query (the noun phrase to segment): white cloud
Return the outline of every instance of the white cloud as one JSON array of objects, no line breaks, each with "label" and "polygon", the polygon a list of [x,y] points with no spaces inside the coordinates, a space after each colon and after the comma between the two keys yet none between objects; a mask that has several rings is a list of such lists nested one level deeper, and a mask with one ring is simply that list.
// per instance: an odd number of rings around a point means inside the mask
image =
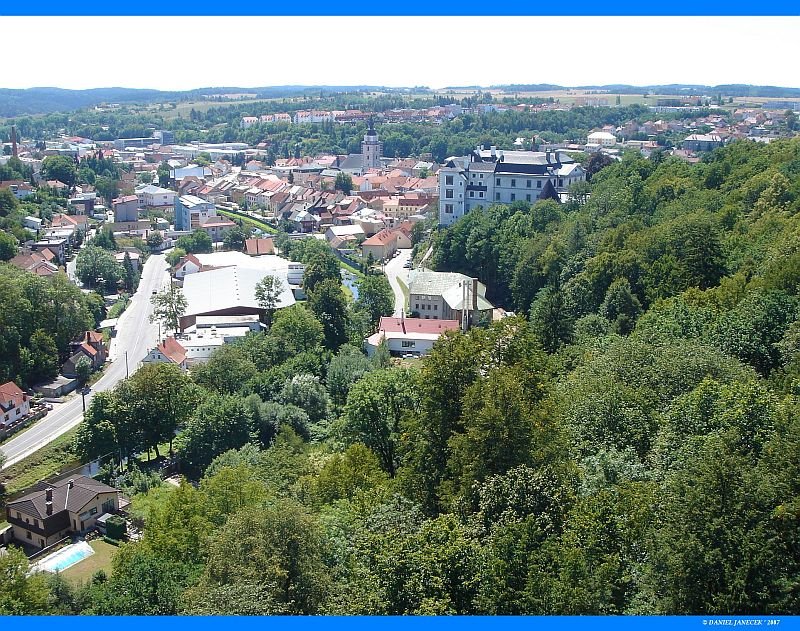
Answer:
[{"label": "white cloud", "polygon": [[179,90],[213,86],[252,87],[287,84],[412,86],[487,85],[506,83],[555,83],[560,85],[690,83],[712,84],[739,83],[800,86],[800,76],[792,70],[800,52],[800,17],[339,17],[0,17],[6,53],[24,60],[19,72],[5,74],[2,87],[52,86],[77,89],[114,86]]}]

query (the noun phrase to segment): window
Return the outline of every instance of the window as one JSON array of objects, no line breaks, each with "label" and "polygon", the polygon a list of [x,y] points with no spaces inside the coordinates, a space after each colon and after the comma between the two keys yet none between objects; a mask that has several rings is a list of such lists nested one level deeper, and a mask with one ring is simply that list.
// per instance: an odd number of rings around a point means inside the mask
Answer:
[{"label": "window", "polygon": [[419,304],[417,303],[415,303],[415,309],[418,310],[419,310]]},{"label": "window", "polygon": [[479,175],[479,179],[483,179],[484,175],[482,173],[480,174]]},{"label": "window", "polygon": [[527,188],[531,188],[531,180],[529,179],[527,180],[526,181],[526,186]]},{"label": "window", "polygon": [[500,186],[501,182],[501,179],[500,178],[496,178],[496,185],[499,186]]},{"label": "window", "polygon": [[482,192],[479,192],[479,197],[482,198],[484,197],[484,192],[480,191]]},{"label": "window", "polygon": [[453,204],[445,204],[445,212],[451,214],[453,213]]},{"label": "window", "polygon": [[453,190],[451,189],[446,189],[445,194],[445,198],[448,199],[453,199]]},{"label": "window", "polygon": [[89,513],[90,515],[94,515],[97,514],[98,510],[97,507],[94,507],[90,509]]},{"label": "window", "polygon": [[38,528],[39,526],[39,524],[38,519],[34,519],[34,526]]},{"label": "window", "polygon": [[446,176],[445,177],[445,184],[448,185],[453,185],[453,177],[452,175],[448,175]]},{"label": "window", "polygon": [[405,348],[411,348],[415,347],[415,341],[402,340],[402,347]]},{"label": "window", "polygon": [[511,187],[516,187],[516,181],[515,179],[511,179]]},{"label": "window", "polygon": [[511,194],[510,199],[512,202],[515,201],[515,194]]},{"label": "window", "polygon": [[500,201],[500,193],[498,193],[500,192],[496,193],[495,199],[496,201]]},{"label": "window", "polygon": [[434,311],[438,311],[438,305],[433,305],[433,309]]},{"label": "window", "polygon": [[16,518],[21,520],[22,518],[20,513],[18,511],[16,514]]},{"label": "window", "polygon": [[526,201],[529,202],[531,201],[531,196],[530,194],[526,194]]},{"label": "window", "polygon": [[30,531],[26,531],[26,538],[28,539],[32,539],[32,535]]},{"label": "window", "polygon": [[538,180],[537,183],[537,188],[542,188],[542,184],[541,180]]},{"label": "window", "polygon": [[470,191],[469,196],[472,198],[474,198],[474,191]]},{"label": "window", "polygon": [[558,185],[559,187],[563,187],[563,180],[561,177],[558,181]]}]

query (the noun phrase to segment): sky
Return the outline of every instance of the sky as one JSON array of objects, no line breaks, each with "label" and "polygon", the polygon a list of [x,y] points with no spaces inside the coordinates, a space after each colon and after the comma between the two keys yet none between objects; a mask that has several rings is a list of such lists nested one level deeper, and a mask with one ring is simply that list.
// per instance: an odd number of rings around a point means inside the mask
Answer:
[{"label": "sky", "polygon": [[[47,86],[75,89],[118,87],[182,90],[219,86],[252,87],[290,84],[415,86],[494,85],[506,83],[550,83],[567,86],[619,83],[635,85],[678,83],[713,85],[731,83],[800,87],[800,17],[88,17],[0,17],[4,51],[16,50],[24,61],[17,72],[3,74],[0,88]],[[79,33],[74,41],[65,38],[65,33]]]}]

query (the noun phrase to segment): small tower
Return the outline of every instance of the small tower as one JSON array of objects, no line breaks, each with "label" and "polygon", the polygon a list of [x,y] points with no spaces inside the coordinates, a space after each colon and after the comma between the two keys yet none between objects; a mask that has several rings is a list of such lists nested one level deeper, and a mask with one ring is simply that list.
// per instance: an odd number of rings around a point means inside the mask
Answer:
[{"label": "small tower", "polygon": [[381,164],[380,158],[382,157],[383,143],[378,138],[377,132],[375,131],[372,117],[370,116],[369,127],[361,144],[363,164],[364,171],[373,168],[380,168]]},{"label": "small tower", "polygon": [[12,125],[11,130],[12,155],[14,158],[18,158],[18,150],[17,141],[16,130],[14,125]]}]

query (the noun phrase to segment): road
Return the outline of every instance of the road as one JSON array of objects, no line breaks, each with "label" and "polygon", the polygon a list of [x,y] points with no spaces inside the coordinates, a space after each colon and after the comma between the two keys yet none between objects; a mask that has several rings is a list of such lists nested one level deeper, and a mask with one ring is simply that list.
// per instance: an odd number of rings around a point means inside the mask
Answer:
[{"label": "road", "polygon": [[401,249],[399,254],[386,263],[384,267],[384,272],[388,279],[393,291],[395,298],[395,310],[393,314],[395,317],[399,317],[404,313],[405,305],[405,295],[398,281],[398,276],[408,286],[408,275],[409,270],[404,267],[406,261],[410,260],[412,249]]},{"label": "road", "polygon": [[[92,392],[86,396],[86,404],[90,402],[94,392],[112,389],[120,380],[125,378],[127,370],[134,372],[147,353],[155,344],[158,334],[158,326],[149,322],[149,317],[152,310],[150,299],[153,291],[158,291],[169,279],[165,257],[161,255],[151,255],[144,267],[138,290],[131,299],[131,303],[120,318],[117,327],[117,335],[112,341],[109,353],[110,362],[106,366],[103,376],[92,386]],[[26,431],[8,441],[0,448],[7,458],[4,468],[24,458],[79,424],[83,417],[81,396],[75,396],[66,401]]]}]

